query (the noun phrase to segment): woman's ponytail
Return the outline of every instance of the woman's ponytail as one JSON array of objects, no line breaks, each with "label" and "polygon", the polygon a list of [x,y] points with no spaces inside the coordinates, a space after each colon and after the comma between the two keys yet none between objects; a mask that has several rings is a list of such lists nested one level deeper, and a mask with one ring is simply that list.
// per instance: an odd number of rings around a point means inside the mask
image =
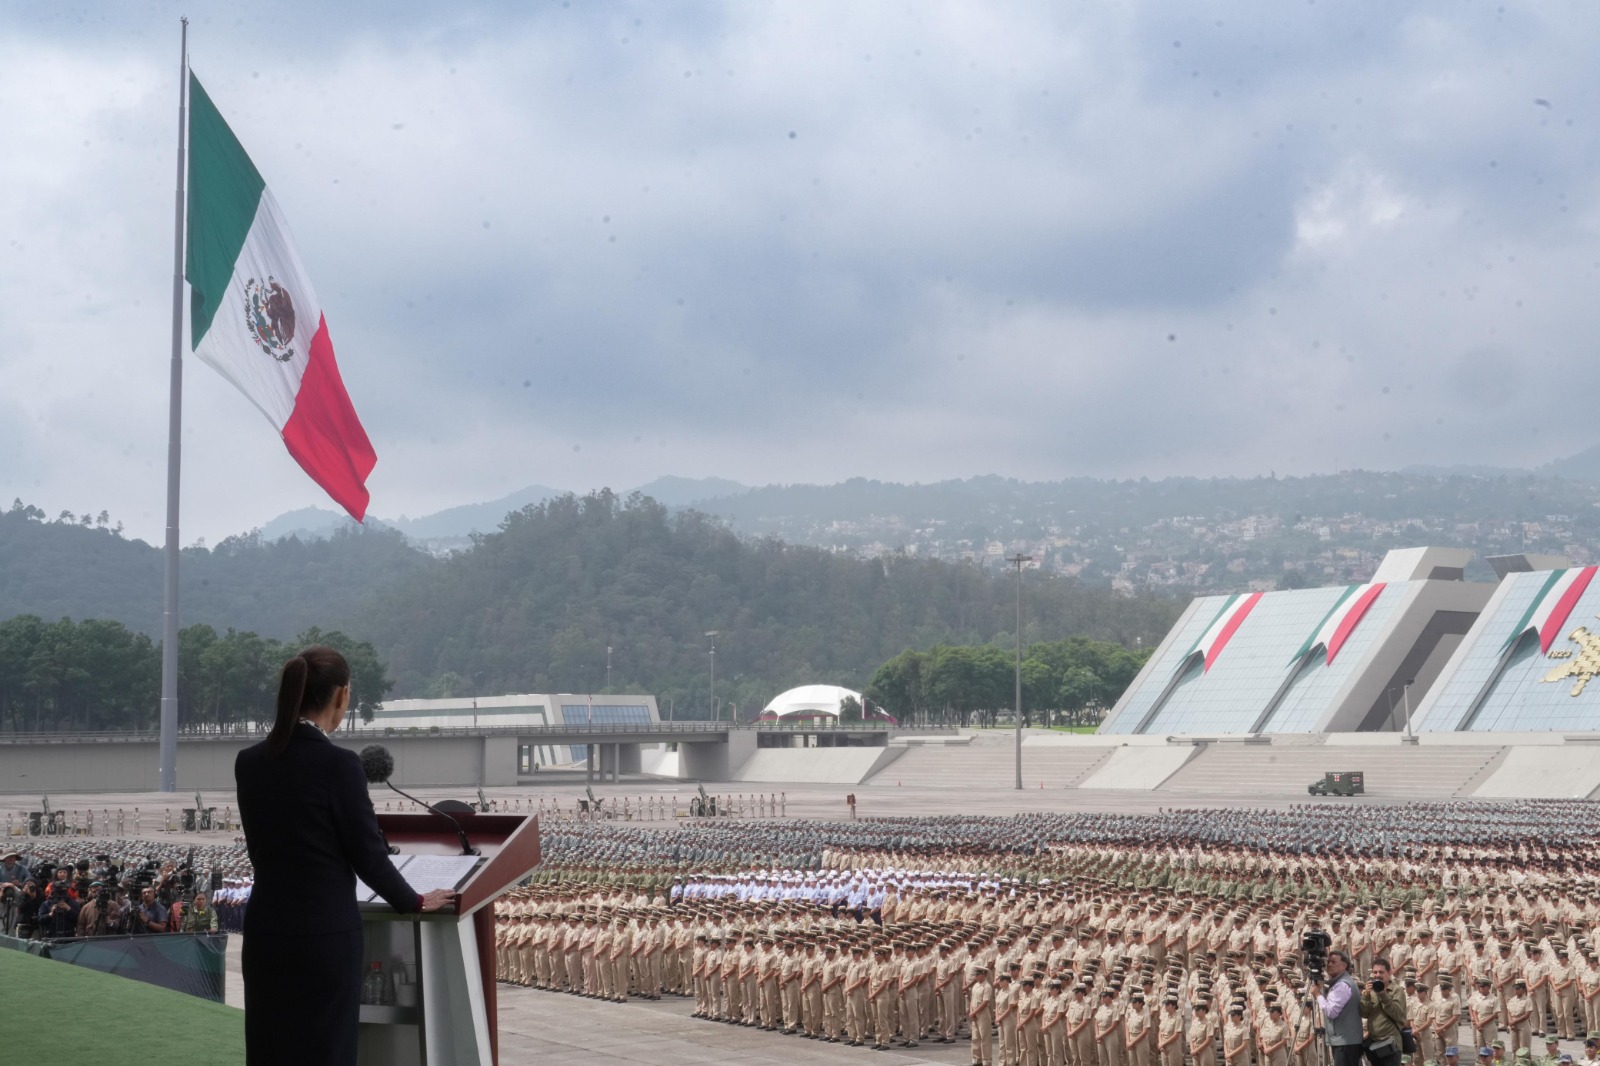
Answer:
[{"label": "woman's ponytail", "polygon": [[346,657],[330,647],[315,645],[305,649],[285,663],[281,675],[274,723],[266,742],[270,753],[274,758],[286,748],[300,718],[307,714],[316,714],[329,706],[338,690],[350,684],[351,672]]},{"label": "woman's ponytail", "polygon": [[286,662],[282,670],[276,704],[275,720],[267,739],[268,749],[275,757],[286,747],[301,714],[309,672],[309,664],[303,655],[298,655]]}]

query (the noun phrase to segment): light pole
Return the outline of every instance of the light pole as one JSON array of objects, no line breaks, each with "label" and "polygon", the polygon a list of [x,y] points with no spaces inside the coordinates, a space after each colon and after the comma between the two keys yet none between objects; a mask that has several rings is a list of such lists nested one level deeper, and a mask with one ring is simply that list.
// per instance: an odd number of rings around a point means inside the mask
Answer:
[{"label": "light pole", "polygon": [[1023,564],[1032,561],[1032,557],[1020,553],[1007,557],[1006,561],[1015,565],[1016,571],[1016,626],[1015,691],[1015,790],[1022,790],[1022,685],[1021,676],[1022,654],[1022,588],[1021,581]]},{"label": "light pole", "polygon": [[1405,739],[1407,743],[1411,743],[1414,739],[1412,732],[1409,705],[1409,689],[1415,682],[1414,678],[1406,681],[1402,690],[1404,713]]},{"label": "light pole", "polygon": [[611,666],[612,646],[608,644],[606,648],[606,669],[605,682],[607,694],[610,692],[611,682]]},{"label": "light pole", "polygon": [[715,696],[715,653],[716,649],[715,640],[720,635],[720,631],[707,631],[704,635],[712,641],[709,652],[710,660],[710,707],[711,713],[710,717],[712,721],[717,720],[717,710]]},{"label": "light pole", "polygon": [[670,696],[666,698],[669,705],[669,722],[673,722],[673,714],[674,698]]}]

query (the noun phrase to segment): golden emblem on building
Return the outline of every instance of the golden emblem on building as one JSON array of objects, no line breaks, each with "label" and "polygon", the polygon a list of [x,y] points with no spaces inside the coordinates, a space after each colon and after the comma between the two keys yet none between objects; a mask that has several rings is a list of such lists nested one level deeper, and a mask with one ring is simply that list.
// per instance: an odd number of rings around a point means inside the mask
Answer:
[{"label": "golden emblem on building", "polygon": [[1590,680],[1600,675],[1600,634],[1590,633],[1586,627],[1579,626],[1566,637],[1578,646],[1575,652],[1571,649],[1553,650],[1549,653],[1548,658],[1562,661],[1541,678],[1541,683],[1557,683],[1569,678],[1574,679],[1570,694],[1575,697],[1581,694]]}]

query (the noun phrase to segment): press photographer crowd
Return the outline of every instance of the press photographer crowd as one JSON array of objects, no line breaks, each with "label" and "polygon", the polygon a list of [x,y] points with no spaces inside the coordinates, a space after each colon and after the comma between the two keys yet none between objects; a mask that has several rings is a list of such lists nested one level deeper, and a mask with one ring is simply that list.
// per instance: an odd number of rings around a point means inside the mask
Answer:
[{"label": "press photographer crowd", "polygon": [[27,939],[226,932],[240,930],[249,877],[241,877],[242,849],[235,845],[179,848],[142,841],[109,841],[29,845],[29,851],[9,850],[0,856],[0,934]]}]

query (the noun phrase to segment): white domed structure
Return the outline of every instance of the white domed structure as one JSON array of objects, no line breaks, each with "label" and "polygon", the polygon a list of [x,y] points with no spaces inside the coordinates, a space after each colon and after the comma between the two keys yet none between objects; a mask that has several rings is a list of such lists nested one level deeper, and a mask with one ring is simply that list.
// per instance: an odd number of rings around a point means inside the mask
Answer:
[{"label": "white domed structure", "polygon": [[[840,686],[821,684],[798,686],[781,694],[768,703],[760,716],[761,721],[800,721],[839,718],[841,700],[852,697],[858,702],[863,701],[860,693]],[[894,719],[873,704],[863,712],[865,718],[892,721]]]}]

